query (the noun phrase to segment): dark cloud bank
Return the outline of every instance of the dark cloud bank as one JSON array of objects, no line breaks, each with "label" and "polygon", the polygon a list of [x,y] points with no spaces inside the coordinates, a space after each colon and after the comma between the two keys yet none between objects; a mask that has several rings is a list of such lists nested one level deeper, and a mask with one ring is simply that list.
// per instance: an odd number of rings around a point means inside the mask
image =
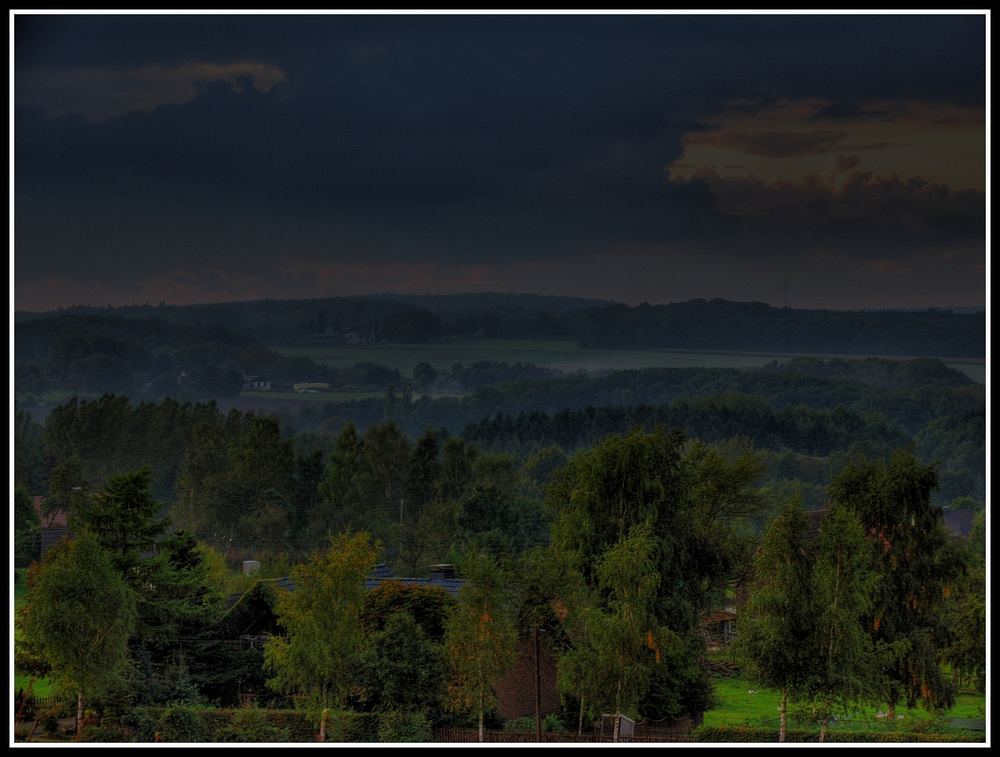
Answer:
[{"label": "dark cloud bank", "polygon": [[88,301],[124,302],[156,296],[192,300],[321,295],[425,287],[424,291],[501,288],[659,302],[698,296],[776,300],[781,279],[795,275],[802,306],[973,304],[985,299],[985,195],[903,175],[872,175],[852,161],[841,133],[820,129],[782,137],[747,131],[727,137],[764,156],[829,153],[837,184],[809,175],[788,183],[703,176],[674,182],[664,168],[682,154],[684,137],[706,130],[702,119],[736,99],[826,98],[825,118],[891,118],[868,102],[903,100],[984,106],[985,58],[983,19],[976,17],[235,17],[18,17],[15,23],[16,306],[29,308]]}]

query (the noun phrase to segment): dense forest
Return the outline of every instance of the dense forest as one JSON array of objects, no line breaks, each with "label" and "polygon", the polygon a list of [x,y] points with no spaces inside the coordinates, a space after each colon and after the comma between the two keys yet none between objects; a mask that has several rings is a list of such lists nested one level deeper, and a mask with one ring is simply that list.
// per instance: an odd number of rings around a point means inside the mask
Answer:
[{"label": "dense forest", "polygon": [[[149,465],[152,493],[200,537],[221,545],[309,550],[315,536],[335,524],[367,527],[398,546],[400,522],[419,514],[433,498],[426,491],[448,491],[451,525],[439,529],[465,540],[503,520],[525,524],[508,530],[507,537],[529,543],[542,533],[539,499],[550,472],[568,456],[612,434],[659,427],[678,430],[693,442],[713,445],[724,458],[751,454],[761,467],[761,484],[775,495],[797,490],[810,507],[824,505],[826,484],[858,455],[886,458],[894,449],[909,447],[923,462],[935,464],[939,484],[931,496],[941,506],[961,498],[985,500],[985,388],[936,361],[828,361],[804,359],[757,369],[651,369],[594,376],[570,376],[483,386],[467,397],[433,399],[390,389],[382,399],[307,405],[299,413],[268,416],[177,399],[137,402],[110,394],[95,400],[72,400],[52,410],[41,425],[18,407],[15,420],[15,478],[32,494],[48,495],[48,507],[67,506],[76,492],[98,489],[108,477]],[[359,477],[349,507],[324,481]],[[454,544],[440,544],[437,557],[445,559]],[[443,469],[451,484],[432,483]],[[422,495],[410,477],[425,481]],[[494,504],[475,504],[481,494]],[[489,514],[503,504],[502,518]]]}]

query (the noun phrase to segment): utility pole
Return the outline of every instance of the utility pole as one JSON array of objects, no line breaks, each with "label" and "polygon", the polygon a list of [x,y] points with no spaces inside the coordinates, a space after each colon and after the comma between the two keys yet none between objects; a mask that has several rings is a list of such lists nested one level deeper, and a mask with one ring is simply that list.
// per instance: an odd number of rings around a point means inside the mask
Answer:
[{"label": "utility pole", "polygon": [[784,308],[788,309],[788,293],[790,285],[787,279],[785,279],[782,286],[783,291],[784,295]]}]

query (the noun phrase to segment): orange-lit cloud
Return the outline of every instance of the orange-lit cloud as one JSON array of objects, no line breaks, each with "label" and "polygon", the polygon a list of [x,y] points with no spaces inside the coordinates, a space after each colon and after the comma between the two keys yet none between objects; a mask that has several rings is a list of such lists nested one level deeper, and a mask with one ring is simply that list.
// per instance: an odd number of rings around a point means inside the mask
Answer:
[{"label": "orange-lit cloud", "polygon": [[767,182],[799,180],[804,176],[844,172],[841,155],[849,153],[857,158],[853,164],[868,173],[914,177],[960,189],[985,189],[985,113],[982,108],[957,105],[883,101],[859,103],[841,103],[820,99],[770,101],[766,103],[734,101],[729,108],[703,119],[704,130],[687,133],[683,141],[683,154],[667,167],[673,180],[684,181],[699,176],[754,178]]},{"label": "orange-lit cloud", "polygon": [[230,63],[198,62],[172,66],[150,65],[130,69],[98,68],[45,69],[20,77],[16,83],[18,102],[25,106],[42,108],[48,115],[57,116],[69,113],[79,113],[94,121],[103,121],[135,111],[150,111],[162,105],[187,103],[195,98],[205,85],[215,82],[227,82],[239,91],[245,81],[250,81],[256,90],[266,92],[285,81],[286,75],[282,69],[271,64],[251,61],[239,61]]}]

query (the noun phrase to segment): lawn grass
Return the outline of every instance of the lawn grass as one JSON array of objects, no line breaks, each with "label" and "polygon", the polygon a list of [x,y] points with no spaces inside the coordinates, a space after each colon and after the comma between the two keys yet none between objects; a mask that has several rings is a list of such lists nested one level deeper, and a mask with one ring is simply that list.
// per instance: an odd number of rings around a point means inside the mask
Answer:
[{"label": "lawn grass", "polygon": [[[738,676],[732,678],[717,676],[713,682],[718,704],[704,714],[704,725],[708,727],[750,725],[777,725],[780,694],[777,690],[761,688]],[[875,717],[879,707],[859,706],[849,719],[840,719],[831,723],[831,728],[844,731],[870,731],[874,729],[905,728],[908,721],[926,720],[932,717],[931,713],[919,708],[911,709],[903,707],[897,708],[898,721],[893,725]],[[962,694],[957,697],[956,706],[945,712],[945,717],[978,720],[984,719],[985,696],[974,694]],[[789,700],[789,727],[819,730],[817,724],[795,717],[796,712],[806,710],[801,705]]]},{"label": "lawn grass", "polygon": [[14,605],[16,611],[26,603],[28,590],[25,580],[25,570],[18,567],[15,571]]},{"label": "lawn grass", "polygon": [[[317,362],[335,367],[349,367],[360,362],[373,362],[398,370],[407,377],[419,362],[427,362],[439,371],[448,371],[456,363],[465,364],[482,361],[530,363],[567,372],[577,371],[620,370],[653,367],[716,367],[739,368],[759,367],[774,361],[785,362],[795,355],[774,353],[669,350],[632,350],[583,349],[576,342],[565,340],[546,340],[475,339],[414,344],[384,344],[325,347],[274,347],[282,355],[310,357]],[[981,383],[985,381],[985,365],[981,362],[946,363]],[[817,356],[815,357],[852,357],[848,356]]]},{"label": "lawn grass", "polygon": [[[25,569],[19,568],[15,570],[14,603],[15,611],[23,606],[27,600],[28,588],[25,581]],[[55,688],[49,678],[42,678],[35,681],[32,692],[34,696],[39,697],[49,696],[55,693]],[[17,691],[22,689],[27,691],[30,680],[28,676],[15,673],[13,685],[13,694],[16,695]],[[20,639],[20,629],[15,625],[15,639]]]}]

